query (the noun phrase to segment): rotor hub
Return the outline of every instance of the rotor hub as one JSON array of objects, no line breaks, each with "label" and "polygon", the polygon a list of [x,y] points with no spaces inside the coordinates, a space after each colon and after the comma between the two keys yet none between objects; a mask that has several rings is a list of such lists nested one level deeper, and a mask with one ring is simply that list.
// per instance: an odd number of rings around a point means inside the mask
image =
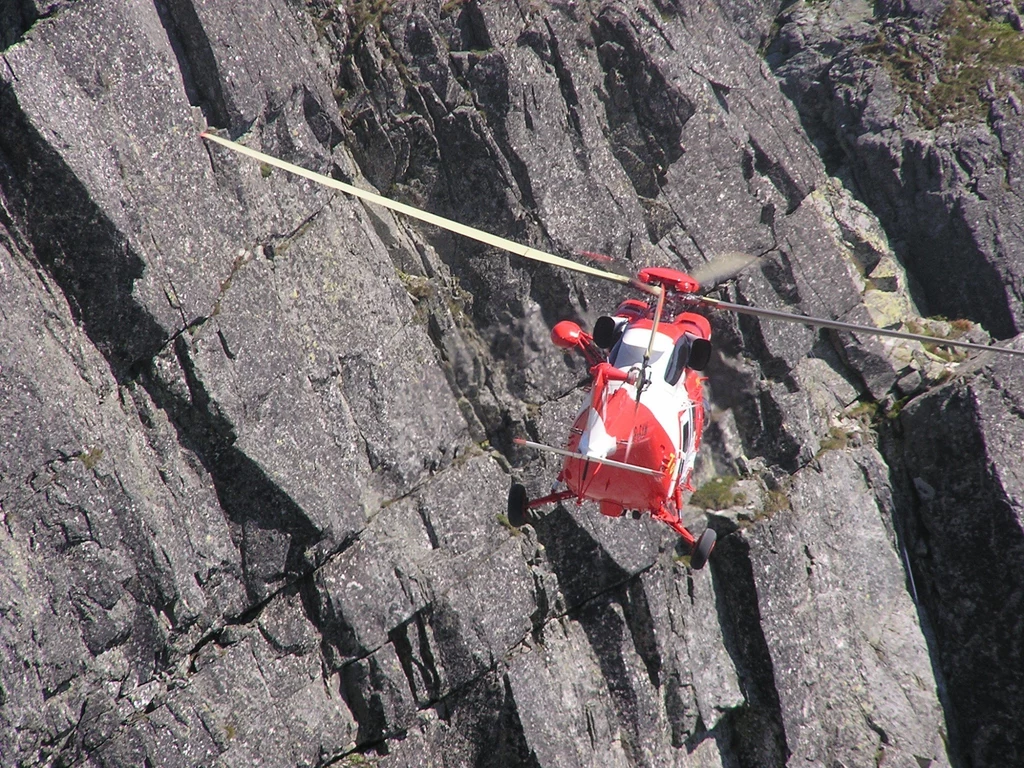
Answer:
[{"label": "rotor hub", "polygon": [[693,294],[698,292],[700,288],[699,282],[689,275],[680,271],[664,267],[648,267],[641,270],[638,274],[639,281],[645,284],[659,285],[669,291],[687,294]]}]

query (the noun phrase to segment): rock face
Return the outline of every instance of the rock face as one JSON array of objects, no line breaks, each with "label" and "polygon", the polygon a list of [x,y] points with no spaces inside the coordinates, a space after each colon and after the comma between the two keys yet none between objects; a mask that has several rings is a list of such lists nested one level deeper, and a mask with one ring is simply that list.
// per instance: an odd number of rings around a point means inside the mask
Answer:
[{"label": "rock face", "polygon": [[[868,3],[853,0],[826,4],[794,3],[781,18],[781,30],[767,57],[835,172],[848,175],[888,232],[899,255],[918,283],[915,295],[924,313],[975,319],[1001,339],[1018,333],[1024,316],[1024,301],[1020,288],[1024,265],[1021,228],[1021,163],[1024,158],[1024,109],[1019,94],[1024,86],[1020,16],[1012,7],[976,0],[879,4],[876,20]],[[966,75],[960,71],[968,60],[974,63]]]},{"label": "rock face", "polygon": [[[691,572],[672,532],[649,521],[606,520],[589,507],[558,507],[524,529],[510,530],[501,513],[512,476],[540,492],[556,467],[512,445],[516,435],[557,443],[582,397],[583,368],[547,343],[550,325],[569,316],[588,324],[621,297],[615,290],[440,234],[202,143],[197,134],[208,127],[264,151],[548,251],[611,253],[629,270],[660,263],[688,269],[722,251],[745,250],[763,258],[730,289],[735,300],[884,325],[916,317],[913,297],[950,317],[970,317],[1001,338],[1018,329],[1015,95],[992,96],[990,129],[957,127],[956,140],[875,120],[884,91],[844,49],[879,24],[861,14],[838,31],[790,7],[772,60],[785,88],[752,46],[767,42],[776,6],[738,3],[328,3],[317,0],[0,2],[0,763],[5,765],[556,766],[1010,765],[1020,761],[1021,505],[1020,364],[980,358],[939,388],[954,366],[924,349],[716,317],[715,404],[706,468],[741,467],[748,497],[710,519],[722,538],[707,570]],[[931,162],[937,192],[897,183]],[[841,151],[857,195],[830,177]],[[898,420],[879,414],[901,397]],[[811,122],[812,104],[833,105]],[[963,218],[935,226],[952,209]]]},{"label": "rock face", "polygon": [[1022,543],[1021,520],[1022,476],[1015,446],[1022,445],[1021,382],[1013,367],[992,360],[938,390],[912,402],[900,417],[908,447],[904,460],[912,485],[906,542],[914,554],[913,585],[929,609],[926,615],[933,629],[954,722],[960,730],[969,765],[987,765],[1018,760],[1024,755],[1018,726],[1008,718],[1024,697],[1024,679],[1021,666],[1011,649],[1020,642],[1023,629],[1015,607],[1019,597]]}]

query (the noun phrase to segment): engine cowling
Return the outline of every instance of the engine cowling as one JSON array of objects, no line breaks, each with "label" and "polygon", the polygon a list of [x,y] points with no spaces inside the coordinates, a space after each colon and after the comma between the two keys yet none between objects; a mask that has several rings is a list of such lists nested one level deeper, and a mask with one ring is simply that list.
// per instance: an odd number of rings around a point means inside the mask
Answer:
[{"label": "engine cowling", "polygon": [[579,346],[582,336],[582,330],[578,324],[572,321],[566,320],[558,322],[552,329],[551,334],[551,340],[557,347],[568,350],[573,349]]}]

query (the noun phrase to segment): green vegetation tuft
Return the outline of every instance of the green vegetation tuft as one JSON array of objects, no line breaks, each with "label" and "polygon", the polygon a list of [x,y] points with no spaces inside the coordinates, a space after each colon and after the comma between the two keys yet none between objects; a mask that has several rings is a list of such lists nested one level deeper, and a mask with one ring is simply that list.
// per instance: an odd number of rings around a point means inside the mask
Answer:
[{"label": "green vegetation tuft", "polygon": [[893,421],[899,418],[902,410],[909,400],[909,396],[905,396],[894,401],[889,405],[885,412],[886,420]]},{"label": "green vegetation tuft", "polygon": [[897,90],[909,97],[912,108],[924,127],[934,129],[945,121],[986,120],[988,106],[981,91],[991,81],[998,93],[1007,91],[1010,85],[1005,71],[1024,62],[1024,36],[1007,23],[995,20],[989,16],[984,0],[952,0],[938,22],[935,32],[928,35],[907,34],[905,29],[893,25],[881,28],[876,40],[861,49],[862,55],[879,62],[887,69]]},{"label": "green vegetation tuft", "polygon": [[500,513],[496,515],[497,522],[510,531],[513,536],[518,536],[522,533],[520,529],[513,525],[509,520],[506,514]]},{"label": "green vegetation tuft", "polygon": [[738,479],[736,476],[727,475],[714,478],[703,485],[692,494],[689,501],[690,504],[706,509],[721,510],[747,502],[743,493],[734,493],[732,490]]},{"label": "green vegetation tuft", "polygon": [[409,274],[397,269],[397,274],[405,289],[412,299],[417,303],[425,299],[432,299],[436,294],[434,286],[430,279],[424,276]]},{"label": "green vegetation tuft", "polygon": [[834,426],[830,428],[828,436],[822,439],[816,457],[819,457],[826,452],[832,450],[841,450],[846,448],[849,443],[850,435],[840,427]]},{"label": "green vegetation tuft", "polygon": [[764,502],[763,515],[766,517],[770,517],[780,511],[791,509],[791,503],[787,494],[781,489],[768,491]]},{"label": "green vegetation tuft", "polygon": [[97,465],[104,454],[103,448],[94,447],[86,451],[79,453],[76,458],[89,470],[94,470]]},{"label": "green vegetation tuft", "polygon": [[[968,357],[967,352],[959,348],[938,345],[924,344],[925,350],[944,362],[951,363],[960,363]],[[947,378],[953,372],[949,371],[946,375]]]},{"label": "green vegetation tuft", "polygon": [[955,334],[951,334],[951,338],[959,338],[965,334],[973,328],[973,322],[965,319],[958,319],[949,321]]},{"label": "green vegetation tuft", "polygon": [[874,401],[867,400],[858,402],[847,409],[846,414],[850,417],[859,421],[866,426],[869,426],[876,421],[879,415],[880,407],[878,403]]},{"label": "green vegetation tuft", "polygon": [[926,351],[946,362],[960,362],[968,357],[967,352],[961,348],[945,346],[940,342],[945,339],[955,340],[960,338],[974,326],[970,320],[960,319],[950,321],[943,317],[938,316],[927,319],[942,325],[930,324],[920,320],[910,319],[906,321],[907,330],[918,335],[930,336],[936,339],[936,344],[923,343]]},{"label": "green vegetation tuft", "polygon": [[341,768],[370,768],[378,764],[377,760],[357,752],[353,752],[344,756],[338,764]]},{"label": "green vegetation tuft", "polygon": [[353,29],[353,38],[360,36],[367,27],[381,28],[383,17],[393,9],[394,0],[350,0],[345,3],[347,14]]}]

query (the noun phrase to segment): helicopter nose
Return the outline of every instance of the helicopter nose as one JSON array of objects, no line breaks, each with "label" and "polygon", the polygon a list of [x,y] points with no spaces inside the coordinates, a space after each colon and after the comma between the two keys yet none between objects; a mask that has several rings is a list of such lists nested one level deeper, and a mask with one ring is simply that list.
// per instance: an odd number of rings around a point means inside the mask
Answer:
[{"label": "helicopter nose", "polygon": [[615,452],[617,445],[616,438],[607,431],[604,422],[596,410],[591,409],[588,417],[588,421],[580,440],[577,450],[585,455],[597,458],[607,458]]}]

